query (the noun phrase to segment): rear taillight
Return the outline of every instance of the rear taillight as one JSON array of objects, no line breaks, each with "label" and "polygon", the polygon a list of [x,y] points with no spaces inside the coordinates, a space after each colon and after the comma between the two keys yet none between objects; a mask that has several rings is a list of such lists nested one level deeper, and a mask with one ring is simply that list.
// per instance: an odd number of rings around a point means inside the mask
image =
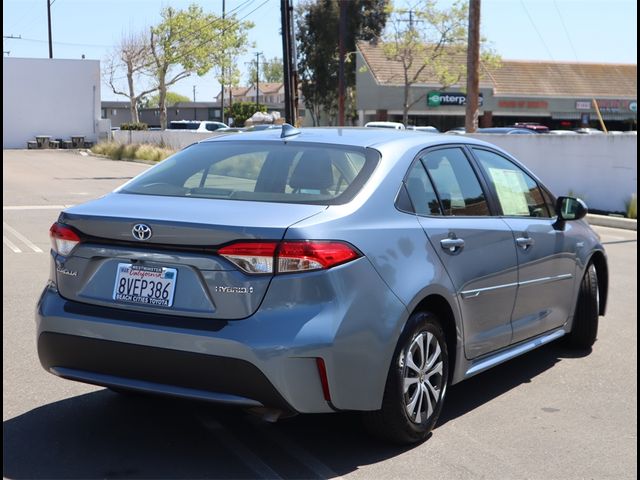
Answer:
[{"label": "rear taillight", "polygon": [[277,242],[243,242],[228,245],[218,250],[219,255],[223,256],[247,273],[256,274],[273,273],[273,263]]},{"label": "rear taillight", "polygon": [[278,272],[293,272],[323,269],[327,269],[346,262],[356,259],[360,256],[352,247],[345,243],[339,242],[299,241],[286,241],[282,243],[278,252]]},{"label": "rear taillight", "polygon": [[68,256],[75,247],[79,244],[81,240],[78,234],[71,228],[55,222],[50,229],[50,237],[53,251],[64,256]]},{"label": "rear taillight", "polygon": [[361,256],[352,246],[344,242],[326,241],[285,241],[280,243],[276,242],[241,242],[228,245],[218,250],[219,254],[229,260],[242,270],[250,274],[273,273],[291,273],[327,269],[351,261]]}]

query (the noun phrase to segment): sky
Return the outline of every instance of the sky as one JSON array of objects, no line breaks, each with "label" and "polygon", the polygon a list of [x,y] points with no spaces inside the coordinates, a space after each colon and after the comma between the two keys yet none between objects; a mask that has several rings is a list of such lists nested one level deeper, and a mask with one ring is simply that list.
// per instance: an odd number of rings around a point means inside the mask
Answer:
[{"label": "sky", "polygon": [[[496,53],[507,60],[527,60],[637,64],[637,4],[635,0],[481,0],[481,32]],[[125,32],[147,31],[148,27],[159,22],[161,9],[166,6],[185,8],[195,0],[53,0],[51,9],[54,58],[82,58],[103,60]],[[4,55],[13,57],[48,58],[47,0],[3,0],[3,37],[20,35],[21,39],[3,38]],[[255,58],[255,52],[262,52],[266,58],[282,57],[282,44],[280,34],[280,0],[226,0],[226,12],[235,12],[239,18],[252,21],[256,26],[249,32],[250,41],[255,45],[239,61],[245,83],[249,63]],[[202,77],[192,76],[173,86],[171,90],[193,99],[194,87],[196,101],[212,101],[221,88],[211,73]],[[206,10],[221,15],[223,0],[201,0],[197,2]],[[113,94],[108,86],[102,84],[101,94],[102,100],[127,100]],[[398,5],[411,5],[411,0],[395,0]],[[450,0],[437,2],[443,5],[451,4]],[[294,0],[295,6],[301,0]]]}]

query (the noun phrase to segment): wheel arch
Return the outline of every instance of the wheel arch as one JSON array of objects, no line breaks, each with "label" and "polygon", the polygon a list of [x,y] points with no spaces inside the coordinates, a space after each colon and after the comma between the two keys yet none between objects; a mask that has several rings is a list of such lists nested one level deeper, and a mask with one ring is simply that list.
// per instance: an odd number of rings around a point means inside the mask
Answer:
[{"label": "wheel arch", "polygon": [[438,294],[430,294],[421,300],[413,309],[412,314],[419,311],[426,312],[430,312],[436,315],[440,322],[445,335],[449,359],[449,382],[452,381],[458,354],[458,349],[461,333],[457,327],[455,315],[453,309],[445,297]]},{"label": "wheel arch", "polygon": [[595,251],[591,257],[589,263],[593,263],[595,267],[598,281],[598,287],[600,300],[599,307],[599,315],[605,315],[608,295],[609,275],[607,262],[605,254],[601,251]]}]

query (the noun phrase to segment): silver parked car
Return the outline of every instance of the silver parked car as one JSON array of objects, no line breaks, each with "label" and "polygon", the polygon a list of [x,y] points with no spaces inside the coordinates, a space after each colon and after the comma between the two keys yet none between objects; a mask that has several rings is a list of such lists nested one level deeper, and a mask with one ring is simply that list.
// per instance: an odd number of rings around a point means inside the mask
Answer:
[{"label": "silver parked car", "polygon": [[64,210],[51,228],[51,274],[37,307],[38,352],[43,368],[60,377],[113,388],[208,400],[266,412],[273,417],[300,413],[362,411],[369,429],[399,443],[424,440],[438,418],[449,386],[563,336],[575,347],[589,349],[596,339],[599,316],[605,313],[608,283],[607,261],[600,241],[583,218],[587,209],[579,199],[553,196],[538,179],[503,150],[476,139],[379,129],[295,129],[287,125],[281,129],[236,136],[221,136],[191,145],[102,198]]}]

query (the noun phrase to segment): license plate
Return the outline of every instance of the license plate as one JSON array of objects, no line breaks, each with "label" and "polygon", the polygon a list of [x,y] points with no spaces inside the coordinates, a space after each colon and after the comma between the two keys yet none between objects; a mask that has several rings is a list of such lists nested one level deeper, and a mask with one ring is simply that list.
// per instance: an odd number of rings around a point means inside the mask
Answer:
[{"label": "license plate", "polygon": [[177,274],[177,270],[172,268],[146,266],[122,263],[118,264],[113,295],[113,299],[119,302],[123,302],[153,306],[166,307],[172,307]]}]

